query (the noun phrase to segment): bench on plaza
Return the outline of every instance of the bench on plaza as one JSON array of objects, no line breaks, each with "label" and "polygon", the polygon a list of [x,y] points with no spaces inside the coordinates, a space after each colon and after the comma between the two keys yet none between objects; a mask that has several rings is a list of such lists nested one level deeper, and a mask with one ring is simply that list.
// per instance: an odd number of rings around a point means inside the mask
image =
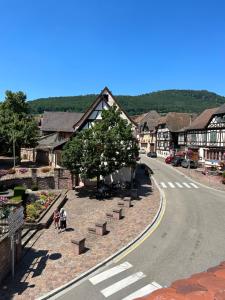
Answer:
[{"label": "bench on plaza", "polygon": [[117,205],[120,207],[124,207],[125,206],[125,202],[123,201],[118,201]]},{"label": "bench on plaza", "polygon": [[96,222],[95,227],[96,228],[90,227],[88,227],[88,232],[91,233],[102,236],[106,234],[107,232],[106,228],[107,222],[105,221],[98,221],[100,222]]},{"label": "bench on plaza", "polygon": [[116,208],[114,209],[113,210],[113,219],[120,220],[122,217],[122,209],[120,208]]},{"label": "bench on plaza", "polygon": [[120,207],[124,207],[129,208],[132,206],[131,203],[131,198],[129,197],[125,197],[125,198],[119,201],[118,201],[117,205]]},{"label": "bench on plaza", "polygon": [[95,224],[96,234],[99,235],[103,236],[104,235],[107,233],[106,227],[107,223],[106,221],[100,221]]},{"label": "bench on plaza", "polygon": [[88,232],[91,233],[96,234],[96,228],[88,227]]},{"label": "bench on plaza", "polygon": [[85,240],[86,240],[85,238],[81,236],[79,236],[75,237],[75,238],[71,240],[71,242],[74,246],[74,249],[75,255],[81,255],[79,254],[84,253],[86,248],[85,247]]},{"label": "bench on plaza", "polygon": [[106,212],[106,217],[109,218],[113,218],[113,214],[109,212]]},{"label": "bench on plaza", "polygon": [[124,203],[124,207],[130,208],[131,206],[131,197],[126,197],[124,198],[123,199]]}]

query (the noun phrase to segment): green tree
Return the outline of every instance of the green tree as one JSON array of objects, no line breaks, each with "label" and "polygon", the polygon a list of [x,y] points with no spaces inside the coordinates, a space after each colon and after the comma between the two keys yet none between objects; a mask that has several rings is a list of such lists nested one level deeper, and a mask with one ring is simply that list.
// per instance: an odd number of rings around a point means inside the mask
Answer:
[{"label": "green tree", "polygon": [[102,121],[96,122],[92,128],[83,130],[75,137],[65,145],[62,156],[64,166],[69,169],[73,173],[78,173],[85,178],[97,178],[97,182],[99,184],[100,176],[104,177],[111,174],[115,171],[127,166],[132,168],[135,166],[138,155],[138,147],[137,142],[133,135],[131,125],[121,117],[121,112],[117,110],[115,106],[113,107],[102,111]]},{"label": "green tree", "polygon": [[38,129],[37,124],[33,117],[29,113],[29,107],[26,101],[26,96],[22,91],[14,93],[10,91],[6,91],[6,96],[4,101],[0,107],[0,135],[2,140],[0,148],[1,152],[8,153],[12,154],[13,150],[13,143],[15,143],[15,147],[16,153],[19,157],[21,147],[31,147],[35,146],[38,136]]}]

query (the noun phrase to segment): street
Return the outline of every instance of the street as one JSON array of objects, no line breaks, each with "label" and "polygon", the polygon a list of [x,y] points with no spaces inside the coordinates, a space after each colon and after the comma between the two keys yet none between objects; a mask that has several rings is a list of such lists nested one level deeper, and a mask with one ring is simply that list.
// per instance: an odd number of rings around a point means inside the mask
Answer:
[{"label": "street", "polygon": [[133,251],[108,266],[103,268],[80,284],[65,291],[60,295],[51,299],[93,299],[98,300],[108,298],[113,300],[120,299],[133,299],[132,293],[140,290],[135,296],[150,292],[160,287],[168,286],[172,281],[190,276],[191,274],[203,271],[219,263],[224,260],[225,238],[225,218],[224,214],[225,200],[225,193],[207,188],[192,182],[177,172],[172,167],[165,164],[156,159],[146,157],[142,155],[141,162],[145,163],[152,169],[154,177],[165,194],[166,200],[166,210],[161,222],[156,230],[138,247]]}]

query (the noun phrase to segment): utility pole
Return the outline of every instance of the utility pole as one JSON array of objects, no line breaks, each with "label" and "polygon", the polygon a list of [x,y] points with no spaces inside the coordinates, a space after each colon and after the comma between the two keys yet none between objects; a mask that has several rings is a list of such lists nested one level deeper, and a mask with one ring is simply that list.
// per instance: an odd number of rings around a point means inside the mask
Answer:
[{"label": "utility pole", "polygon": [[13,168],[15,169],[16,164],[16,160],[15,147],[15,116],[14,118],[14,122],[12,131],[13,145]]}]

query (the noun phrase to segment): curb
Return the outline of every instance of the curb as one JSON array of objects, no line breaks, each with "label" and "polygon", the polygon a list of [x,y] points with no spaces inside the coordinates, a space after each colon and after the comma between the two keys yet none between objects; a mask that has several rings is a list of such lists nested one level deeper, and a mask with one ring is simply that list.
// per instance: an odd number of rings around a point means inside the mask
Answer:
[{"label": "curb", "polygon": [[85,279],[90,275],[102,267],[113,261],[113,260],[132,246],[133,246],[143,238],[153,226],[159,218],[161,214],[164,210],[162,210],[163,206],[165,210],[165,199],[165,198],[163,193],[158,184],[153,176],[152,177],[154,183],[158,189],[160,193],[160,205],[158,210],[152,222],[134,239],[125,246],[95,266],[83,273],[79,276],[75,278],[63,285],[49,292],[44,295],[37,298],[35,299],[38,300],[42,300],[49,299],[54,296],[66,289],[71,287],[75,284]]}]

